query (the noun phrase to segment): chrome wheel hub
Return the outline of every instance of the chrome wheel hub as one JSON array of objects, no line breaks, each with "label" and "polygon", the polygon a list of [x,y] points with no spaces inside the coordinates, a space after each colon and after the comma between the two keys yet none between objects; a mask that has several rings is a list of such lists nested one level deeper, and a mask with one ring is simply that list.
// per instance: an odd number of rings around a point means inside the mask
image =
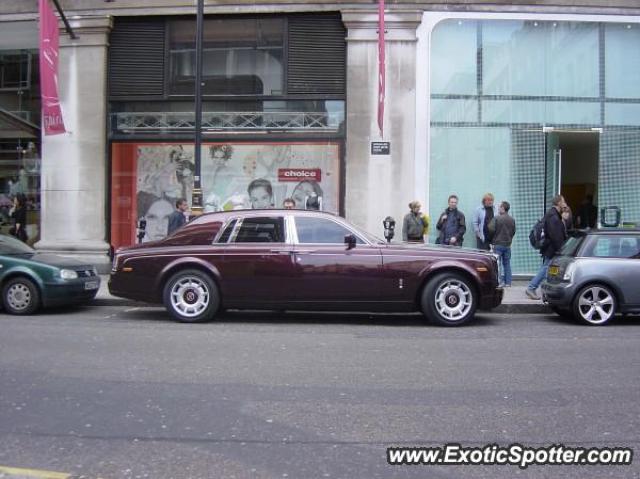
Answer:
[{"label": "chrome wheel hub", "polygon": [[193,276],[188,276],[182,278],[172,286],[170,298],[171,304],[175,311],[186,317],[195,317],[202,313],[208,306],[210,302],[210,294],[208,286],[200,278]]},{"label": "chrome wheel hub", "polygon": [[471,291],[467,285],[463,282],[458,280],[452,279],[441,283],[436,290],[435,306],[441,316],[451,321],[456,321],[464,319],[471,309],[473,300]]},{"label": "chrome wheel hub", "polygon": [[7,293],[7,299],[8,303],[13,309],[18,310],[23,310],[29,307],[31,303],[32,298],[31,293],[28,287],[20,283],[16,283],[10,287]]},{"label": "chrome wheel hub", "polygon": [[597,286],[593,286],[586,289],[581,295],[578,301],[578,307],[579,313],[583,319],[593,324],[600,324],[606,322],[615,314],[614,305],[614,299],[607,290]]}]

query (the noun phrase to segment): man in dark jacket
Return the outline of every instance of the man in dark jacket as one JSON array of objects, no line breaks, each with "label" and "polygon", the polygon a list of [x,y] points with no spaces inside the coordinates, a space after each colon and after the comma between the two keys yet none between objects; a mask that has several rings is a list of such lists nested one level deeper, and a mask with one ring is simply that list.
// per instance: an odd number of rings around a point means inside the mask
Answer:
[{"label": "man in dark jacket", "polygon": [[536,291],[539,286],[546,276],[551,259],[561,248],[567,237],[566,229],[562,217],[562,211],[567,205],[562,195],[556,195],[552,201],[552,207],[548,210],[543,219],[545,240],[540,251],[543,258],[543,263],[539,271],[529,284],[526,291],[526,295],[531,299],[541,299]]},{"label": "man in dark jacket", "polygon": [[176,201],[176,211],[175,209],[168,219],[167,235],[169,235],[178,229],[186,223],[186,218],[185,213],[188,209],[188,205],[186,200],[183,198],[181,198]]},{"label": "man in dark jacket", "polygon": [[515,220],[509,215],[510,205],[508,201],[502,201],[499,208],[499,215],[493,219],[493,232],[490,223],[488,227],[489,233],[493,235],[491,241],[494,246],[494,251],[498,258],[501,265],[500,285],[504,287],[510,287],[512,284],[512,273],[510,260],[511,258],[511,246],[513,238],[516,232],[516,227]]},{"label": "man in dark jacket", "polygon": [[442,244],[446,244],[454,246],[462,246],[464,235],[466,231],[466,223],[464,214],[457,209],[458,199],[457,195],[451,195],[448,199],[448,207],[441,215],[437,223],[436,227],[440,232],[438,238],[437,243]]}]

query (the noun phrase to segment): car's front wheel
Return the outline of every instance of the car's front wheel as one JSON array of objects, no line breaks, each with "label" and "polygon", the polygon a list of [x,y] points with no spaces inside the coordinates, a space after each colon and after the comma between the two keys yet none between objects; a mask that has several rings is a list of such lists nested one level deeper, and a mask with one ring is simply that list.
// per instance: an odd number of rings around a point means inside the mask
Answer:
[{"label": "car's front wheel", "polygon": [[441,273],[429,280],[422,292],[421,305],[423,313],[428,319],[433,320],[442,326],[459,326],[473,318],[477,305],[476,295],[474,286],[470,280],[457,273]]},{"label": "car's front wheel", "polygon": [[573,308],[575,316],[584,322],[591,325],[604,325],[615,316],[616,306],[616,301],[615,296],[609,287],[598,284],[591,284],[581,289],[574,299]]},{"label": "car's front wheel", "polygon": [[15,315],[27,315],[35,313],[40,305],[40,294],[38,288],[30,279],[23,277],[16,277],[6,282],[3,288],[2,293],[3,306],[6,312]]},{"label": "car's front wheel", "polygon": [[175,274],[166,282],[163,293],[164,305],[174,319],[183,322],[200,322],[212,319],[220,307],[220,294],[214,281],[205,273],[198,270],[184,270]]}]

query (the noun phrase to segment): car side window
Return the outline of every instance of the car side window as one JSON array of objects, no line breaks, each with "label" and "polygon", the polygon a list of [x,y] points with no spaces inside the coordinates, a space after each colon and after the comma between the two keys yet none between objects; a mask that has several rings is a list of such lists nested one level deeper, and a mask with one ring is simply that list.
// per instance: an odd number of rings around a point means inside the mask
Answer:
[{"label": "car side window", "polygon": [[638,237],[623,237],[620,239],[619,250],[619,257],[624,258],[640,258],[640,249],[638,241]]},{"label": "car side window", "polygon": [[586,256],[608,258],[636,258],[640,257],[640,247],[638,238],[631,236],[613,235],[609,236],[603,235],[599,235],[594,238],[592,246]]},{"label": "car side window", "polygon": [[[299,243],[313,243],[336,244],[343,244],[345,235],[353,234],[353,232],[341,225],[333,221],[323,218],[316,218],[299,216],[295,218],[296,229]],[[357,244],[363,244],[363,241],[356,235]]]},{"label": "car side window", "polygon": [[257,217],[249,218],[244,219],[233,242],[238,243],[278,243],[285,242],[285,238],[284,217]]}]

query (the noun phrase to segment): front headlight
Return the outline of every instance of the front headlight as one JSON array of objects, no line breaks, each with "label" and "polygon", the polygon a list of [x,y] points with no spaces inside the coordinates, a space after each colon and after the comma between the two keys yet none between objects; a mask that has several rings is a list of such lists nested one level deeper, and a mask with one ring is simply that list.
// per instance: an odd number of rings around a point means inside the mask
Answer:
[{"label": "front headlight", "polygon": [[569,263],[569,264],[565,270],[563,277],[563,281],[568,281],[570,282],[572,280],[572,276],[575,269],[575,263]]},{"label": "front headlight", "polygon": [[78,278],[78,276],[77,272],[73,270],[63,269],[61,270],[60,271],[60,277],[63,279],[74,279]]}]

